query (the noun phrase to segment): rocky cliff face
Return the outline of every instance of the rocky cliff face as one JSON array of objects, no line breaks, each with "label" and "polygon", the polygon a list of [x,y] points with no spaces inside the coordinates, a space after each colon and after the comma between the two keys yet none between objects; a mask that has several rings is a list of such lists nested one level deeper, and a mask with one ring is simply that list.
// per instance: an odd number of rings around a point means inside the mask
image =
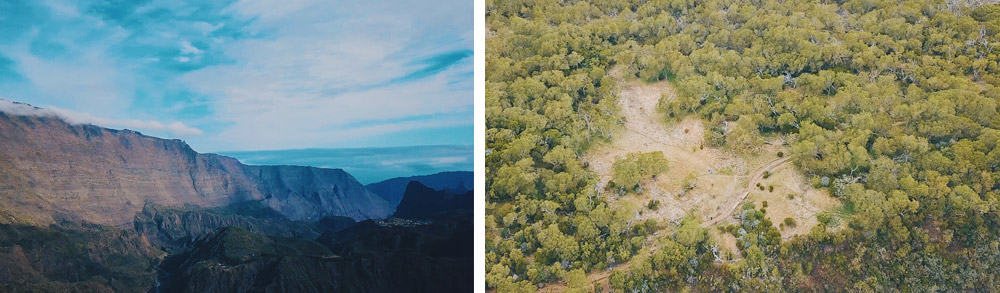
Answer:
[{"label": "rocky cliff face", "polygon": [[164,206],[183,206],[216,207],[247,200],[261,201],[291,220],[317,220],[325,216],[346,216],[358,220],[387,217],[393,210],[386,201],[368,192],[358,181],[342,170],[287,166],[246,166],[232,158],[213,154],[199,154],[182,141],[149,137],[133,131],[108,129],[90,125],[73,125],[55,117],[17,115],[0,112],[0,223],[12,223],[41,225],[66,221],[122,226],[131,224],[134,217],[148,203]]},{"label": "rocky cliff face", "polygon": [[297,220],[317,220],[326,216],[345,216],[358,220],[387,217],[394,211],[385,200],[370,192],[351,175],[339,169],[333,169],[293,166],[244,166],[245,171],[256,185],[256,189],[264,198],[264,202],[290,219]]},{"label": "rocky cliff face", "polygon": [[170,251],[187,244],[201,236],[212,233],[218,229],[228,227],[239,227],[259,234],[271,236],[294,237],[313,239],[319,236],[324,231],[320,225],[302,221],[291,221],[273,210],[256,201],[236,203],[225,207],[207,209],[203,208],[179,208],[159,207],[151,203],[143,208],[142,212],[136,215],[134,222],[134,230],[143,235],[154,245]]}]

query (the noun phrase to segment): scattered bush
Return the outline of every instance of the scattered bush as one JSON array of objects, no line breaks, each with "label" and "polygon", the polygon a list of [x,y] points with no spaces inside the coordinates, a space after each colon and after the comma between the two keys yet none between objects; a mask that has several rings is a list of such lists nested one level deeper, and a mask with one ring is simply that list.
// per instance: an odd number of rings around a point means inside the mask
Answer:
[{"label": "scattered bush", "polygon": [[832,217],[827,213],[826,212],[822,212],[816,215],[818,222],[819,222],[825,225],[829,225],[832,221]]},{"label": "scattered bush", "polygon": [[789,217],[788,217],[783,220],[783,224],[786,226],[793,228],[795,228],[797,225],[796,221],[793,218]]},{"label": "scattered bush", "polygon": [[650,200],[647,206],[649,210],[658,210],[659,204],[660,206],[660,201],[656,200]]}]

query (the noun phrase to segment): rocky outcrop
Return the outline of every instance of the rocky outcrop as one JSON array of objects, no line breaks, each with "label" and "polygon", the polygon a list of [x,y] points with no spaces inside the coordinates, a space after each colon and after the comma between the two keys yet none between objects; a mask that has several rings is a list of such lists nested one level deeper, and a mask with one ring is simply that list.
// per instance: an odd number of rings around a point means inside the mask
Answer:
[{"label": "rocky outcrop", "polygon": [[212,154],[199,154],[181,140],[150,137],[134,131],[108,129],[91,125],[72,125],[56,117],[16,115],[0,112],[0,222],[44,225],[62,221],[85,222],[119,226],[128,225],[148,202],[163,206],[179,206],[218,207],[241,201],[259,200],[292,220],[317,220],[325,216],[346,216],[358,220],[387,217],[393,210],[385,200],[370,193],[349,174],[339,169],[286,166],[247,166],[233,158]]},{"label": "rocky outcrop", "polygon": [[366,185],[367,189],[385,199],[393,208],[397,207],[402,199],[408,185],[412,181],[416,181],[426,186],[435,190],[446,190],[455,194],[462,194],[474,189],[474,173],[466,171],[456,171],[452,172],[443,172],[430,175],[394,178],[379,182]]},{"label": "rocky outcrop", "polygon": [[239,227],[262,235],[313,239],[319,236],[322,231],[319,226],[308,222],[287,220],[284,216],[256,201],[235,203],[222,208],[182,208],[162,207],[150,204],[143,208],[142,212],[137,214],[133,224],[136,231],[146,236],[150,241],[166,250],[171,251],[205,235],[210,234],[221,228],[230,227]]}]

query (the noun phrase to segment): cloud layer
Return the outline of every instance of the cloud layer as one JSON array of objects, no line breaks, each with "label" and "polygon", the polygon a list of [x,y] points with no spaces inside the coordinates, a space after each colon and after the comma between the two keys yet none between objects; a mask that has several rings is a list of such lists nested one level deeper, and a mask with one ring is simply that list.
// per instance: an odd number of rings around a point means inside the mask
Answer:
[{"label": "cloud layer", "polygon": [[169,133],[175,136],[188,136],[203,135],[202,131],[198,129],[190,127],[181,122],[175,122],[167,124],[152,120],[145,121],[139,120],[120,120],[97,117],[86,113],[75,112],[70,110],[55,107],[49,108],[41,108],[22,103],[18,103],[0,98],[0,112],[3,112],[15,115],[59,118],[71,124],[90,124],[113,128],[136,129],[157,131]]}]

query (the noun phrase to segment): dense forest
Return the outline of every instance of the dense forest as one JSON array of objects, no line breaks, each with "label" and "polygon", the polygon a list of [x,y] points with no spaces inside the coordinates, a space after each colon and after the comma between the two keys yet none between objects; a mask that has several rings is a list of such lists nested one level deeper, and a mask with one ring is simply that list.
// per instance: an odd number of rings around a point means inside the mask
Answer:
[{"label": "dense forest", "polygon": [[[487,142],[486,287],[503,292],[537,290],[540,285],[563,281],[569,291],[590,291],[586,274],[628,263],[628,268],[615,270],[610,277],[611,288],[639,292],[682,289],[735,291],[814,290],[989,291],[1000,287],[1000,104],[1000,5],[988,0],[841,1],[715,0],[487,0],[486,104]],[[609,140],[623,120],[616,104],[615,81],[607,72],[613,67],[621,67],[627,78],[671,82],[680,97],[660,103],[665,121],[695,115],[706,121],[705,139],[712,146],[753,153],[767,137],[782,137],[790,145],[792,162],[818,186],[843,201],[847,217],[839,224],[823,214],[811,233],[782,241],[764,209],[747,204],[733,216],[738,223],[722,228],[738,237],[739,261],[722,261],[709,231],[689,217],[679,224],[635,220],[635,213],[648,207],[608,203],[607,196],[626,196],[602,191],[581,159],[591,145]],[[658,243],[656,252],[648,250],[650,240]],[[726,130],[726,122],[736,122],[736,129]],[[669,232],[650,237],[670,224]],[[634,179],[620,182],[630,189]]]}]

